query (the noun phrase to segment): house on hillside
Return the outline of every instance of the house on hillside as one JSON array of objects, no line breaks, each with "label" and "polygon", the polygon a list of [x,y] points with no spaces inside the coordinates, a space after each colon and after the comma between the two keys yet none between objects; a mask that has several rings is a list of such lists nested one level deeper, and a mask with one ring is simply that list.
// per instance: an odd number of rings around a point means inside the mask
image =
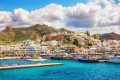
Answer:
[{"label": "house on hillside", "polygon": [[62,35],[67,35],[69,33],[65,32],[60,32],[57,34]]},{"label": "house on hillside", "polygon": [[85,38],[79,38],[78,41],[78,45],[81,45],[85,44],[84,39]]},{"label": "house on hillside", "polygon": [[94,39],[94,40],[93,44],[96,45],[101,43],[101,41],[97,39]]},{"label": "house on hillside", "polygon": [[59,41],[53,40],[51,41],[46,41],[45,44],[48,45],[54,46],[61,45]]},{"label": "house on hillside", "polygon": [[54,33],[49,35],[53,36],[57,36],[59,34],[56,33]]},{"label": "house on hillside", "polygon": [[0,45],[0,50],[4,53],[9,53],[10,51],[10,46],[7,45],[3,46],[5,45]]},{"label": "house on hillside", "polygon": [[111,51],[111,53],[117,53],[117,47],[118,46],[112,45],[109,47]]},{"label": "house on hillside", "polygon": [[29,40],[25,40],[27,41],[23,41],[23,45],[25,46],[29,46],[34,45],[35,41]]}]

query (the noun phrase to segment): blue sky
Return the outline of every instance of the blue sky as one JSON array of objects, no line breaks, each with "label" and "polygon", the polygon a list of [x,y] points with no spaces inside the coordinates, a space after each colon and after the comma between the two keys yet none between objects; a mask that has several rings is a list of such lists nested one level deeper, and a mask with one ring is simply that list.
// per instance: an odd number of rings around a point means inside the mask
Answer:
[{"label": "blue sky", "polygon": [[[45,7],[45,6],[50,4],[53,3],[60,4],[60,5],[68,7],[69,6],[74,6],[78,3],[84,3],[85,4],[89,1],[85,0],[0,0],[0,11],[13,11],[13,10],[18,8],[22,8],[29,11],[41,8]],[[119,0],[115,0],[116,3],[119,3]]]},{"label": "blue sky", "polygon": [[87,3],[87,0],[0,0],[0,7],[1,7],[0,11],[13,11],[13,10],[18,8],[22,8],[28,11],[29,11],[41,8],[45,7],[45,6],[50,4],[53,3],[60,4],[60,5],[68,7],[69,6],[74,6],[78,3],[85,3],[83,4]]},{"label": "blue sky", "polygon": [[[59,4],[66,7],[70,6],[74,6],[78,3],[84,3],[85,4],[89,1],[87,0],[0,0],[0,11],[11,11],[11,12],[15,9],[22,8],[28,11],[29,11],[42,8],[45,7],[45,6],[50,4],[53,3]],[[119,2],[119,0],[115,0],[116,4],[120,3]]]},{"label": "blue sky", "polygon": [[[118,4],[120,1],[120,0],[115,0],[115,2],[114,4],[114,0],[0,0],[0,30],[2,30],[6,27],[4,26],[10,25],[14,27],[28,27],[32,25],[39,24],[45,24],[52,27],[57,28],[66,28],[70,30],[80,31],[84,31],[88,30],[92,32],[93,33],[99,33],[114,32],[119,33],[120,31],[120,15],[119,17],[120,9],[120,4]],[[92,1],[93,2],[88,2],[88,1]],[[80,3],[82,4],[79,4]],[[87,3],[89,4],[86,4]]]}]

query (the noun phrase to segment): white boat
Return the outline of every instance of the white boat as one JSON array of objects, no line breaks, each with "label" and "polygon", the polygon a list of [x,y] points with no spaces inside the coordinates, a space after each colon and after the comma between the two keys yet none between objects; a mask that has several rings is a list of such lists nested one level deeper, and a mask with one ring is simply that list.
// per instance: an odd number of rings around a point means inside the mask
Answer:
[{"label": "white boat", "polygon": [[37,58],[39,59],[28,59],[26,60],[33,61],[39,61],[37,62],[46,61],[50,61],[47,59],[42,59],[42,57]]},{"label": "white boat", "polygon": [[3,65],[2,63],[2,67],[8,67],[8,65],[4,63]]},{"label": "white boat", "polygon": [[107,62],[112,63],[120,63],[120,58],[119,60],[116,54],[114,57],[114,58],[107,60]]}]

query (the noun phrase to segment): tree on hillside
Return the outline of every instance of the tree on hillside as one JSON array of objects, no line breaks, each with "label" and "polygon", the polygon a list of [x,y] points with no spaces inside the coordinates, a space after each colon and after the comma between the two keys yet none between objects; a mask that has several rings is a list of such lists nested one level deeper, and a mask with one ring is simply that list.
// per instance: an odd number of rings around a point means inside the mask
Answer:
[{"label": "tree on hillside", "polygon": [[0,53],[0,57],[2,57],[3,56],[1,50]]},{"label": "tree on hillside", "polygon": [[66,40],[70,40],[69,35],[68,37],[67,35]]},{"label": "tree on hillside", "polygon": [[73,43],[73,44],[78,45],[78,40],[76,38]]},{"label": "tree on hillside", "polygon": [[91,46],[92,46],[92,43],[89,43],[86,45]]},{"label": "tree on hillside", "polygon": [[43,36],[40,41],[41,44],[43,40]]},{"label": "tree on hillside", "polygon": [[84,33],[88,36],[90,36],[90,32],[88,31],[87,31]]},{"label": "tree on hillside", "polygon": [[99,39],[99,35],[98,34],[94,34],[93,37],[95,39]]}]

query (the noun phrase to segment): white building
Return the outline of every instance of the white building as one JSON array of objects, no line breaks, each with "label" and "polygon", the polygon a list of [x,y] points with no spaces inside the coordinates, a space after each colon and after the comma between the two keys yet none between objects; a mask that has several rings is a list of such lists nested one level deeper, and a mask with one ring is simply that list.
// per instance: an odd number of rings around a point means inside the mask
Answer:
[{"label": "white building", "polygon": [[49,35],[53,36],[57,36],[59,34],[56,33],[54,33]]},{"label": "white building", "polygon": [[82,45],[86,43],[84,43],[84,38],[79,38],[78,41],[78,45]]},{"label": "white building", "polygon": [[60,41],[53,40],[52,41],[48,41],[44,42],[47,44],[45,45],[50,45],[55,46],[61,43],[58,42]]},{"label": "white building", "polygon": [[27,55],[36,54],[41,52],[41,47],[37,47],[29,46],[22,46],[19,48],[14,50],[14,54],[17,55]]}]

